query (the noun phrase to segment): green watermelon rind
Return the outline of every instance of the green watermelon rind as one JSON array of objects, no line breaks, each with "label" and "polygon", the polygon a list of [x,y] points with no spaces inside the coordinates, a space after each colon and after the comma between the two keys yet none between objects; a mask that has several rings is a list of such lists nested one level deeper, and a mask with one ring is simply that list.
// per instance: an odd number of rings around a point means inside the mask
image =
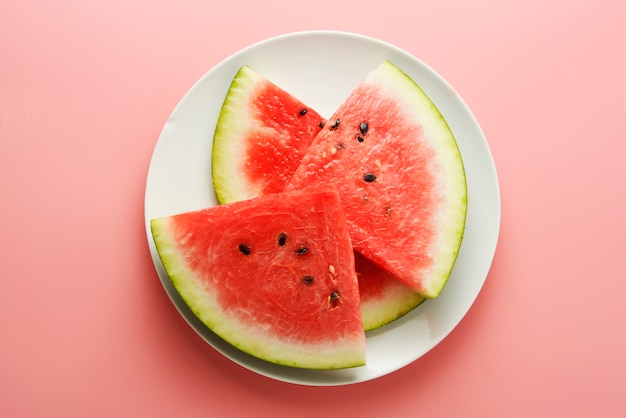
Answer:
[{"label": "green watermelon rind", "polygon": [[363,366],[365,362],[364,352],[349,341],[335,340],[332,344],[306,344],[270,338],[258,327],[243,324],[223,309],[209,291],[202,285],[199,277],[187,267],[187,263],[178,248],[169,231],[170,225],[170,217],[162,217],[150,220],[151,231],[160,260],[173,286],[194,315],[215,334],[236,348],[252,356],[272,363],[291,367],[323,370],[342,369]]},{"label": "green watermelon rind", "polygon": [[252,121],[250,117],[243,117],[249,114],[248,105],[250,95],[254,90],[254,86],[264,81],[263,77],[248,66],[242,66],[234,77],[229,88],[219,115],[213,140],[212,157],[212,176],[215,193],[219,203],[224,203],[252,198],[260,195],[260,190],[255,189],[253,185],[247,183],[239,173],[244,172],[242,156],[246,154],[244,141],[232,141],[232,138],[243,138],[250,128]]}]

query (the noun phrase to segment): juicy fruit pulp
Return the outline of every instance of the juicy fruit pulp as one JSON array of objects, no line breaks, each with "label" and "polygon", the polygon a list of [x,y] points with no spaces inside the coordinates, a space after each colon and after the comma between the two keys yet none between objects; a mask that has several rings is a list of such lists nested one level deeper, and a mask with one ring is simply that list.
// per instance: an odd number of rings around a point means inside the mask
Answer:
[{"label": "juicy fruit pulp", "polygon": [[252,355],[271,362],[295,367],[325,369],[352,367],[365,364],[365,340],[359,308],[359,295],[354,266],[353,250],[337,195],[329,192],[312,193],[294,192],[270,195],[198,211],[151,220],[152,232],[160,258],[174,286],[196,316],[214,332],[232,345]]},{"label": "juicy fruit pulp", "polygon": [[214,188],[219,202],[226,203],[283,191],[312,141],[323,125],[323,120],[317,112],[246,65],[238,71],[229,89],[219,116],[213,142],[212,164]]},{"label": "juicy fruit pulp", "polygon": [[463,235],[467,204],[467,193],[463,164],[454,138],[446,123],[434,105],[414,81],[391,63],[385,62],[370,73],[331,117],[323,130],[316,137],[293,176],[287,190],[300,189],[322,190],[333,188],[338,191],[346,215],[354,249],[427,298],[437,297],[445,284],[455,262]]},{"label": "juicy fruit pulp", "polygon": [[[213,147],[213,185],[220,203],[230,203],[284,190],[309,146],[325,122],[318,112],[269,81],[249,67],[244,65],[236,74],[227,95],[217,124]],[[357,273],[361,295],[361,310],[364,330],[368,331],[384,325],[405,314],[422,302],[423,298],[410,288],[399,282],[390,274],[361,256],[356,255]]]}]

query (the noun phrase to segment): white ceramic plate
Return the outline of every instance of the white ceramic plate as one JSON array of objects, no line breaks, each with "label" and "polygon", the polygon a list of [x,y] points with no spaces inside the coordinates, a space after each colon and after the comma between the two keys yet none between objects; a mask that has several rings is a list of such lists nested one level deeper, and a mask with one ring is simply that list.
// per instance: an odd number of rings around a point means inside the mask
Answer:
[{"label": "white ceramic plate", "polygon": [[[214,348],[233,361],[257,373],[279,380],[298,384],[319,386],[342,385],[370,380],[393,372],[411,363],[429,351],[447,336],[463,318],[475,300],[486,278],[495,252],[500,222],[500,200],[497,176],[488,145],[477,122],[464,102],[448,83],[420,60],[389,44],[365,36],[331,31],[314,31],[288,34],[260,42],[242,50],[223,61],[199,80],[182,99],[166,123],[153,153],[147,180],[145,200],[145,220],[149,245],[156,269],[166,291],[179,311],[193,328]],[[205,327],[189,310],[170,283],[156,252],[149,227],[149,219],[216,205],[211,178],[211,152],[213,133],[222,103],[234,75],[241,66],[248,65],[317,110],[325,117],[329,117],[367,73],[387,58],[415,80],[431,98],[444,116],[456,137],[466,168],[469,202],[465,235],[453,273],[439,298],[426,302],[404,317],[367,335],[366,366],[346,370],[318,371],[298,369],[275,365],[252,357],[230,346]]]}]

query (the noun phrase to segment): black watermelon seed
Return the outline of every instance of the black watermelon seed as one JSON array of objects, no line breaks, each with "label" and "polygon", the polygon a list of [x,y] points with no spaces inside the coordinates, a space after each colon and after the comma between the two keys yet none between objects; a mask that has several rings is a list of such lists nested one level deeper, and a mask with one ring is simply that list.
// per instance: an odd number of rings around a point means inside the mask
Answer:
[{"label": "black watermelon seed", "polygon": [[318,125],[319,127],[320,128],[324,128],[325,124],[325,121],[320,121]]},{"label": "black watermelon seed", "polygon": [[303,116],[304,115],[307,113],[307,109],[306,108],[302,108],[304,109],[300,110],[299,115]]},{"label": "black watermelon seed", "polygon": [[359,127],[361,134],[366,135],[368,131],[368,126],[367,122],[363,121],[360,125]]},{"label": "black watermelon seed", "polygon": [[368,173],[364,175],[363,180],[366,182],[372,182],[376,180],[376,176],[375,175],[371,173]]},{"label": "black watermelon seed", "polygon": [[306,247],[301,247],[296,250],[297,255],[304,255],[308,253],[309,249]]},{"label": "black watermelon seed", "polygon": [[340,123],[340,119],[336,119],[334,123],[331,127],[332,130],[336,130],[338,127]]},{"label": "black watermelon seed", "polygon": [[301,280],[303,284],[308,286],[312,285],[313,281],[314,280],[312,276],[303,276]]},{"label": "black watermelon seed", "polygon": [[330,294],[329,299],[331,301],[337,301],[339,298],[339,293],[338,291],[334,291]]},{"label": "black watermelon seed", "polygon": [[286,244],[287,236],[285,233],[280,233],[278,237],[278,244],[279,246],[283,246]]},{"label": "black watermelon seed", "polygon": [[363,141],[364,143],[364,138],[359,135],[357,135],[357,138],[358,142],[362,143]]},{"label": "black watermelon seed", "polygon": [[243,244],[239,244],[239,248],[238,246],[240,252],[245,255],[248,256],[251,254],[251,249],[248,245],[241,243]]}]

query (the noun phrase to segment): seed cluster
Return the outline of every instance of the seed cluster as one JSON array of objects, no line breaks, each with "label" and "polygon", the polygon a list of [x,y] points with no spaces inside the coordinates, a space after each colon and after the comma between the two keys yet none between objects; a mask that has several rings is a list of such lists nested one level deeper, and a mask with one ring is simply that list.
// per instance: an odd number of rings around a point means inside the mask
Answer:
[{"label": "seed cluster", "polygon": [[[359,143],[363,143],[364,142],[369,131],[369,123],[364,120],[359,124],[357,133],[356,138]],[[375,182],[377,178],[375,174],[369,172],[363,175],[363,179],[365,182],[370,183]],[[339,151],[344,149],[344,145],[342,143],[338,143],[333,147],[331,149],[331,155],[335,155]],[[332,131],[337,130],[340,124],[340,119],[336,119],[333,124],[330,128]],[[324,152],[322,157],[326,157],[326,152]],[[320,128],[322,125],[320,122]]]},{"label": "seed cluster", "polygon": [[[341,304],[339,291],[335,290],[328,295],[328,301],[330,308],[334,308]],[[245,256],[250,256],[252,253],[252,247],[245,243],[239,243],[238,248],[239,252]],[[282,247],[287,244],[288,236],[286,233],[282,232],[276,237],[276,242],[278,246]],[[312,286],[314,282],[314,277],[310,275],[305,275],[300,278],[300,282],[305,286]],[[310,253],[310,249],[302,244],[296,249],[295,256],[304,256]],[[336,273],[334,265],[329,265],[329,273],[334,277]]]},{"label": "seed cluster", "polygon": [[361,143],[365,141],[365,135],[367,134],[369,127],[368,122],[364,121],[360,123],[359,128],[360,133],[356,135],[357,140],[360,144]]}]

